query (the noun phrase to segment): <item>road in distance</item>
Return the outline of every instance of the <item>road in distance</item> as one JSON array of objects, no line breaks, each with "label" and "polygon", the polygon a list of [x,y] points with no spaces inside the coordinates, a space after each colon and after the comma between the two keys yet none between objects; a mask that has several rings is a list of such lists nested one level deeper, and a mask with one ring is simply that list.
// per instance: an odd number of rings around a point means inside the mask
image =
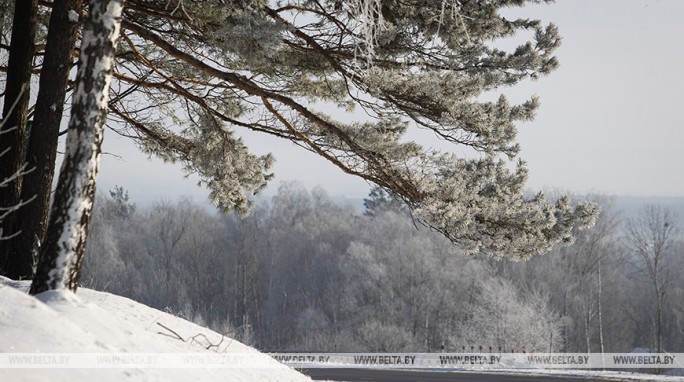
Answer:
[{"label": "road in distance", "polygon": [[568,376],[546,376],[517,374],[511,375],[492,372],[480,373],[455,371],[451,372],[422,370],[363,369],[343,368],[338,369],[332,368],[317,368],[315,369],[300,369],[299,371],[315,380],[354,382],[500,382],[560,382],[615,381],[615,379],[600,379],[595,376],[588,377]]}]

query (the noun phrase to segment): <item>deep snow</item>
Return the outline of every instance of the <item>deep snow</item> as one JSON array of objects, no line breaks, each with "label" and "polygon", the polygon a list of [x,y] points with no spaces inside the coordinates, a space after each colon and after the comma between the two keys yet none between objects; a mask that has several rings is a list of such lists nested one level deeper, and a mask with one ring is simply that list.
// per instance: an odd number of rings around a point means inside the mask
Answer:
[{"label": "deep snow", "polygon": [[[33,297],[25,293],[29,286],[28,282],[16,282],[0,276],[0,353],[79,353],[182,354],[193,353],[199,356],[218,353],[250,358],[250,362],[243,367],[185,368],[101,368],[93,369],[73,368],[69,369],[47,368],[13,368],[0,364],[0,381],[99,382],[118,382],[133,381],[162,382],[214,381],[229,382],[234,381],[257,382],[310,382],[311,379],[277,362],[270,357],[229,338],[222,339],[222,335],[182,319],[116,295],[80,288],[77,294],[66,291],[49,291]],[[157,323],[164,325],[188,341],[181,341]],[[208,344],[220,344],[207,350]]]},{"label": "deep snow", "polygon": [[[43,381],[48,382],[117,382],[134,381],[157,382],[219,381],[224,382],[311,382],[310,378],[299,373],[250,347],[190,322],[117,295],[80,288],[77,295],[65,290],[44,292],[35,297],[26,294],[30,283],[13,281],[0,276],[0,381],[25,382]],[[77,368],[14,368],[7,363],[9,354],[70,354],[73,361],[75,354],[166,354],[179,361],[184,353],[211,358],[217,355],[230,355],[241,361],[240,366],[222,365],[210,367],[194,364],[164,365],[164,368],[129,368],[123,367]],[[609,378],[624,381],[684,381],[682,377],[660,376],[623,372],[552,370],[497,370],[496,374],[559,375]],[[210,344],[221,344],[208,349]],[[186,340],[177,339],[176,334]]]}]

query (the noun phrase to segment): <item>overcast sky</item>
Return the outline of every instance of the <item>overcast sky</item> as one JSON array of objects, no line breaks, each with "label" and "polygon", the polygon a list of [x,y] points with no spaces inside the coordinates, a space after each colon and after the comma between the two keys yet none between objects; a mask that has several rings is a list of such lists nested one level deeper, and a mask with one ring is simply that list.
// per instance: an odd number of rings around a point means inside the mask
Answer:
[{"label": "overcast sky", "polygon": [[[562,66],[548,77],[516,87],[502,90],[512,101],[521,101],[536,93],[541,99],[541,107],[534,122],[520,126],[521,157],[527,161],[530,172],[528,185],[531,190],[558,189],[580,193],[595,192],[616,195],[647,196],[684,196],[684,0],[559,0],[554,4],[524,7],[510,14],[556,23],[564,40],[557,54]],[[104,155],[98,189],[104,191],[120,185],[128,189],[133,200],[143,202],[160,198],[175,199],[182,194],[202,202],[209,192],[195,186],[196,180],[184,179],[179,167],[148,159],[134,148],[131,143],[109,131],[105,137],[105,151],[116,155]],[[332,195],[358,198],[367,195],[369,186],[366,182],[344,174],[318,157],[292,145],[261,134],[245,136],[245,140],[255,153],[271,152],[276,156],[275,177],[265,195],[272,195],[282,181],[297,180],[309,188],[320,185]]]}]

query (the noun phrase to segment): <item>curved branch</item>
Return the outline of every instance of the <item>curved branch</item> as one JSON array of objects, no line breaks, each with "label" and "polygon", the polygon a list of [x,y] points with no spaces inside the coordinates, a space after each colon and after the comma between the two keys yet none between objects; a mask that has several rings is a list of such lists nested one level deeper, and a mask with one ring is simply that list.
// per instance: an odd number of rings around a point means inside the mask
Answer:
[{"label": "curved branch", "polygon": [[359,145],[355,140],[332,123],[322,118],[304,106],[289,97],[261,88],[252,81],[239,74],[222,70],[211,66],[182,51],[154,33],[135,23],[123,20],[123,28],[132,31],[141,37],[153,43],[173,57],[210,76],[230,82],[237,88],[250,95],[265,99],[276,101],[296,112],[314,125],[322,129],[328,133],[340,139],[354,155],[365,161],[372,172],[366,172],[367,176],[371,177],[375,183],[391,189],[400,195],[414,202],[420,201],[423,197],[418,186],[404,176],[392,166],[389,160],[381,153],[367,149]]}]

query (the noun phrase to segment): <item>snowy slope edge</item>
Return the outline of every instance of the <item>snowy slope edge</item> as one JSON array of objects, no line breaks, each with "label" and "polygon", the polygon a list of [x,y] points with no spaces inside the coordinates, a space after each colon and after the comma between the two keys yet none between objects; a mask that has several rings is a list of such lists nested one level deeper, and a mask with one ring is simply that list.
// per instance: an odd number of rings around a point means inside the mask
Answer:
[{"label": "snowy slope edge", "polygon": [[[157,368],[73,369],[39,368],[33,369],[0,367],[0,380],[23,381],[85,382],[90,381],[116,382],[120,381],[183,382],[194,380],[205,382],[216,381],[227,382],[310,382],[311,379],[281,364],[252,348],[203,327],[128,299],[112,294],[80,288],[77,295],[67,291],[49,291],[33,297],[26,293],[29,283],[0,278],[0,353],[182,353],[248,355],[252,363],[247,368]],[[217,348],[205,349],[210,344],[220,344]],[[188,341],[174,338],[176,334]]]}]

